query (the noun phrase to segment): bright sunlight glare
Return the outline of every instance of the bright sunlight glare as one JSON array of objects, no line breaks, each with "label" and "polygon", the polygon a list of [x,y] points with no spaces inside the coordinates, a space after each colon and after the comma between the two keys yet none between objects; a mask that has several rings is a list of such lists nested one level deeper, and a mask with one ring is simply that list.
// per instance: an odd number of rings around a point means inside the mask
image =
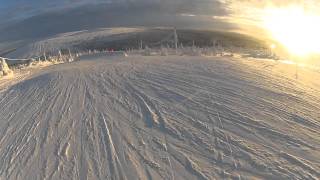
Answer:
[{"label": "bright sunlight glare", "polygon": [[292,55],[301,56],[306,56],[312,54],[320,54],[320,16],[306,11],[303,7],[295,6],[283,8],[269,8],[265,9],[263,20],[264,25],[267,30],[271,34],[272,38],[280,43],[287,48],[287,49]]}]

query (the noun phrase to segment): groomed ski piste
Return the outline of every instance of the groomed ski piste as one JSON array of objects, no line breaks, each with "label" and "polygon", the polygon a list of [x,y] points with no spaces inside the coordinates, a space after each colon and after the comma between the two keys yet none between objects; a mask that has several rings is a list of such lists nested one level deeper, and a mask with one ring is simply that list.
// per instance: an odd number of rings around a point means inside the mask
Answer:
[{"label": "groomed ski piste", "polygon": [[[2,83],[0,94],[0,179],[48,179],[111,179],[168,179],[172,180],[185,179],[320,179],[320,169],[320,94],[319,71],[301,68],[297,80],[295,76],[295,66],[271,61],[262,61],[228,57],[177,56],[144,56],[140,55],[118,56],[93,55],[82,56],[79,61],[39,68],[28,72],[21,78],[18,73],[12,77],[10,84]],[[1,83],[9,80],[1,78]]]}]

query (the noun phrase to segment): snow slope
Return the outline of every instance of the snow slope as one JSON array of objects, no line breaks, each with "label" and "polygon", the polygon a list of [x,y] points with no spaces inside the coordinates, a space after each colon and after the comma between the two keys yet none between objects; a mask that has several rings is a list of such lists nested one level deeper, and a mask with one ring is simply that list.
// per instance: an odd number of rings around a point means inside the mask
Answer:
[{"label": "snow slope", "polygon": [[303,69],[298,81],[294,77],[294,67],[265,61],[253,61],[219,57],[145,57],[141,56],[117,57],[90,57],[82,58],[82,61],[48,67],[31,75],[28,79],[21,82],[0,93],[0,179],[160,179],[220,179],[224,178],[241,179],[320,179],[320,103],[320,86],[314,77],[319,76],[319,72]]}]

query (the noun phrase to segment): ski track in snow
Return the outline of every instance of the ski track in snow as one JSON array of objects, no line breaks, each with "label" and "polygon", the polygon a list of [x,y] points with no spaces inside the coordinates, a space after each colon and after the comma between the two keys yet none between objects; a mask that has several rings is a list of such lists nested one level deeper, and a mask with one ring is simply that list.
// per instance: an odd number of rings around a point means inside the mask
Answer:
[{"label": "ski track in snow", "polygon": [[[0,179],[124,179],[168,179],[172,180],[185,179],[250,179],[254,178],[271,179],[320,179],[320,121],[320,90],[316,81],[296,81],[290,72],[282,72],[279,64],[272,69],[263,67],[269,66],[273,62],[258,62],[227,58],[183,57],[154,57],[130,56],[128,57],[93,57],[77,62],[48,67],[17,84],[0,93]],[[302,75],[301,79],[307,78]]]}]

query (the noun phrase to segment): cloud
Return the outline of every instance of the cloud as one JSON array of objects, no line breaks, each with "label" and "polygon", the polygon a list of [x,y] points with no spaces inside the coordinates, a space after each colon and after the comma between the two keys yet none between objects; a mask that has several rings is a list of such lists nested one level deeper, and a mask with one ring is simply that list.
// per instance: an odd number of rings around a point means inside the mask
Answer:
[{"label": "cloud", "polygon": [[76,2],[72,7],[60,6],[54,9],[50,9],[50,12],[44,12],[14,23],[12,23],[8,26],[0,26],[0,41],[17,40],[24,38],[39,38],[66,32],[105,27],[132,27],[136,26],[159,27],[159,26],[185,28],[209,29],[216,30],[229,30],[234,28],[232,25],[224,22],[223,18],[212,18],[215,17],[226,17],[229,13],[224,9],[224,4],[219,1],[211,0],[147,0],[120,0],[116,1],[107,1],[102,2],[98,1],[88,3],[85,1]]},{"label": "cloud", "polygon": [[56,1],[48,0],[11,0],[7,3],[6,0],[0,0],[0,18],[8,20],[13,19],[21,18],[25,18],[43,13],[45,12],[57,10],[72,8],[85,5],[102,4],[111,4],[124,7],[129,9],[139,7],[147,7],[150,9],[140,9],[147,12],[151,10],[163,13],[178,14],[211,15],[219,16],[220,15],[226,15],[227,12],[223,2],[219,0],[54,0]]},{"label": "cloud", "polygon": [[[101,22],[93,23],[97,19],[109,19],[105,24],[111,25],[131,26],[136,25],[169,26],[173,25],[189,27],[197,27],[201,28],[225,30],[233,30],[258,31],[260,18],[264,8],[271,6],[276,7],[284,7],[293,4],[298,4],[311,11],[318,11],[320,8],[320,1],[316,0],[248,0],[53,0],[0,0],[0,27],[7,22],[18,21],[24,19],[30,19],[36,24],[36,19],[42,19],[35,17],[42,16],[50,19],[55,18],[47,15],[48,12],[58,12],[67,14],[67,17],[77,18],[84,18],[84,20],[78,23],[83,23],[83,26],[74,25],[74,27],[87,27],[89,23],[93,27],[97,27],[91,24],[98,24],[102,26]],[[88,19],[84,13],[88,13]],[[71,11],[71,14],[65,11]]]}]

